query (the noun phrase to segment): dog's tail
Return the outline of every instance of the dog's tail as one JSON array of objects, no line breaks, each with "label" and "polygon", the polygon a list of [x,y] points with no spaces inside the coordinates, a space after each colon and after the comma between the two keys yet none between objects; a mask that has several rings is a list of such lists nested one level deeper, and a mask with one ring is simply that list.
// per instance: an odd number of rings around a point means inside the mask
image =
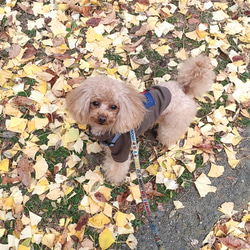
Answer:
[{"label": "dog's tail", "polygon": [[213,72],[213,68],[210,62],[210,58],[202,55],[199,55],[198,57],[187,59],[181,66],[178,77],[178,81],[184,92],[184,93],[193,97],[200,97],[206,92],[210,89],[215,79],[215,73]]}]

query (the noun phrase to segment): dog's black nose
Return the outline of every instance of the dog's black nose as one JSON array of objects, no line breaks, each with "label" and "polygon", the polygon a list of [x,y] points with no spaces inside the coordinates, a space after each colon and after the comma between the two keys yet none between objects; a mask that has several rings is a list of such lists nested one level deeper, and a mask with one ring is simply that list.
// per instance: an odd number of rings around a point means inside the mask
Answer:
[{"label": "dog's black nose", "polygon": [[99,118],[98,116],[99,124],[103,125],[106,121],[108,119],[104,116],[99,116]]}]

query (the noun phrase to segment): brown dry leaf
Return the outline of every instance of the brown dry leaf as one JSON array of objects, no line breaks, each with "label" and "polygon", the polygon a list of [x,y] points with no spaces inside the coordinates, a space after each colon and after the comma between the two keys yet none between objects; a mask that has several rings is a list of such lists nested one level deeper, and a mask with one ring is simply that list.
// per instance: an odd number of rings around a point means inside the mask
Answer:
[{"label": "brown dry leaf", "polygon": [[243,61],[244,60],[244,56],[236,56],[232,57],[232,59],[233,63],[234,62],[242,60]]},{"label": "brown dry leaf", "polygon": [[149,196],[157,196],[163,197],[167,196],[153,189],[153,184],[150,182],[149,182],[144,185],[145,187],[146,194]]},{"label": "brown dry leaf", "polygon": [[20,2],[18,2],[17,5],[24,11],[29,14],[34,15],[32,8],[30,6],[28,7]]},{"label": "brown dry leaf", "polygon": [[21,230],[22,231],[24,227],[22,221],[20,217],[21,217],[19,213],[15,223],[15,232],[19,234],[21,234]]},{"label": "brown dry leaf", "polygon": [[76,231],[80,231],[84,225],[85,226],[88,222],[89,218],[89,214],[88,213],[84,213],[79,219],[77,225],[75,229]]},{"label": "brown dry leaf", "polygon": [[244,109],[242,109],[240,113],[241,113],[241,115],[247,118],[250,118],[250,114],[249,114],[248,110]]},{"label": "brown dry leaf", "polygon": [[142,58],[138,58],[138,56],[133,56],[132,59],[132,61],[138,64],[142,65],[149,64],[149,62],[147,58],[146,57]]},{"label": "brown dry leaf", "polygon": [[13,44],[10,49],[9,54],[9,58],[11,59],[15,58],[19,54],[21,50],[21,46],[18,44]]},{"label": "brown dry leaf", "polygon": [[79,76],[81,77],[71,79],[67,81],[69,82],[67,82],[68,84],[68,85],[72,86],[73,85],[82,83],[85,78],[84,76]]},{"label": "brown dry leaf", "polygon": [[73,249],[73,247],[75,243],[75,242],[71,237],[64,246],[63,249],[65,250],[69,250]]},{"label": "brown dry leaf", "polygon": [[91,5],[89,0],[85,0],[83,3],[82,12],[85,17],[89,17],[90,16],[91,6]]},{"label": "brown dry leaf", "polygon": [[33,112],[36,112],[36,108],[32,100],[27,97],[23,96],[16,96],[18,97],[14,97],[12,100],[13,103],[18,106],[26,106],[30,108]]},{"label": "brown dry leaf", "polygon": [[87,20],[86,25],[89,26],[94,27],[98,26],[101,20],[101,18],[97,18],[93,17],[94,18],[89,18],[91,19]]},{"label": "brown dry leaf", "polygon": [[123,49],[128,52],[134,52],[139,45],[145,40],[145,37],[143,37],[139,39],[136,43],[130,44],[126,44],[122,46]]},{"label": "brown dry leaf", "polygon": [[96,192],[95,195],[94,195],[97,200],[103,202],[107,202],[107,200],[103,194],[99,192]]},{"label": "brown dry leaf", "polygon": [[248,221],[246,221],[244,229],[245,229],[248,234],[250,233],[250,220]]},{"label": "brown dry leaf", "polygon": [[150,4],[149,0],[138,0],[138,3],[146,5],[150,5]]},{"label": "brown dry leaf", "polygon": [[30,44],[29,44],[26,46],[27,48],[24,53],[22,57],[22,59],[28,59],[34,56],[35,54],[36,56],[37,50]]},{"label": "brown dry leaf", "polygon": [[246,249],[250,249],[250,244],[245,241],[242,239],[237,237],[229,236],[224,238],[217,237],[217,239],[227,247],[228,247],[233,250],[239,250]]},{"label": "brown dry leaf", "polygon": [[119,206],[120,207],[124,207],[126,202],[127,202],[127,198],[130,194],[131,193],[130,189],[125,190],[123,193],[117,195],[117,198],[116,198],[118,202]]},{"label": "brown dry leaf", "polygon": [[149,26],[146,22],[146,24],[143,24],[140,28],[140,29],[135,32],[135,35],[138,36],[142,36],[146,35],[149,30]]},{"label": "brown dry leaf", "polygon": [[62,37],[55,37],[52,42],[53,43],[53,47],[59,47],[63,44],[65,43],[65,39]]},{"label": "brown dry leaf", "polygon": [[83,239],[83,241],[79,244],[83,247],[85,247],[91,250],[92,249],[94,249],[94,242],[87,238]]},{"label": "brown dry leaf", "polygon": [[27,156],[22,156],[22,157],[19,161],[17,165],[17,167],[18,173],[21,179],[23,184],[27,187],[29,188],[31,183],[31,173],[35,171],[34,170],[30,162],[29,161]]},{"label": "brown dry leaf", "polygon": [[39,78],[40,79],[44,81],[48,81],[49,82],[54,76],[54,75],[47,72],[37,72],[36,74]]},{"label": "brown dry leaf", "polygon": [[58,76],[62,74],[62,73],[66,71],[66,69],[62,62],[58,59],[55,59],[52,64],[52,67],[54,71]]},{"label": "brown dry leaf", "polygon": [[72,0],[68,1],[64,1],[66,4],[67,2],[67,8],[73,9],[74,11],[82,13],[85,17],[89,17],[90,16],[90,12],[91,8],[90,2],[89,0],[85,0],[83,3],[83,6],[79,6],[77,5],[78,1],[76,0]]},{"label": "brown dry leaf", "polygon": [[118,23],[120,22],[120,20],[116,18],[116,13],[114,9],[113,10],[113,5],[109,4],[107,9],[108,9],[109,14],[105,17],[101,19],[100,23],[104,25],[107,25],[113,23],[113,22]]},{"label": "brown dry leaf", "polygon": [[214,149],[223,149],[223,145],[219,144],[213,144],[212,141],[208,140],[206,142],[202,143],[198,143],[196,146],[197,148],[202,149],[205,153],[214,154],[215,154]]},{"label": "brown dry leaf", "polygon": [[194,24],[202,22],[201,21],[195,17],[199,16],[195,14],[193,14],[188,20],[188,24]]},{"label": "brown dry leaf", "polygon": [[160,211],[165,212],[166,210],[163,205],[163,203],[158,203],[157,206],[157,210]]},{"label": "brown dry leaf", "polygon": [[54,58],[61,60],[68,59],[72,58],[71,55],[67,54],[54,54]]},{"label": "brown dry leaf", "polygon": [[248,108],[250,108],[250,101],[246,101],[242,103],[243,107]]},{"label": "brown dry leaf", "polygon": [[13,177],[12,178],[7,176],[3,176],[2,178],[2,182],[4,185],[8,185],[6,184],[11,183],[20,182],[21,180],[19,176]]}]

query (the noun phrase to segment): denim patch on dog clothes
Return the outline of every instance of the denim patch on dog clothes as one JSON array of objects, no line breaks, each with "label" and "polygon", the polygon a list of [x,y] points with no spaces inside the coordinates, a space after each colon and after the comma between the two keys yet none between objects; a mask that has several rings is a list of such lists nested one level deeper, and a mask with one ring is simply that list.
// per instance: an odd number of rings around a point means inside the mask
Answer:
[{"label": "denim patch on dog clothes", "polygon": [[155,105],[155,101],[153,97],[150,92],[147,91],[143,92],[143,93],[147,100],[148,101],[144,102],[144,104],[146,108],[147,109],[148,109],[153,106]]}]

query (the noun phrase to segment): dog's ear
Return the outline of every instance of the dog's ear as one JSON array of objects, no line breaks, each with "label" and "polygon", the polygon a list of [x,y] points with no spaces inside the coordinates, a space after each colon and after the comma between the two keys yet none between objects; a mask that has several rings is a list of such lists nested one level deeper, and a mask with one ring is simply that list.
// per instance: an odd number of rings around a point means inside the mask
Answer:
[{"label": "dog's ear", "polygon": [[112,129],[113,132],[116,133],[118,132],[123,133],[127,132],[134,128],[137,128],[141,123],[143,119],[146,112],[146,109],[144,105],[145,99],[144,95],[139,92],[132,87],[128,85],[124,84],[124,88],[125,89],[121,90],[121,95],[119,95],[119,111],[117,116],[116,121]]},{"label": "dog's ear", "polygon": [[91,95],[91,90],[88,85],[83,83],[83,84],[73,90],[67,94],[66,99],[66,107],[71,116],[75,119],[77,123],[82,124],[88,124],[89,114],[90,101],[92,94]]}]

